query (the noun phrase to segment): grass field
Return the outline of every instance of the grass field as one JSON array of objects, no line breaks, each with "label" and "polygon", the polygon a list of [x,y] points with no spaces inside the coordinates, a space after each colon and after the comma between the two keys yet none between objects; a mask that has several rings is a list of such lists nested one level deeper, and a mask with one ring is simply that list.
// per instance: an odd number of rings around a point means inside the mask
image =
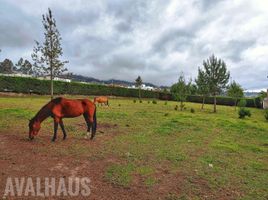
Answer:
[{"label": "grass field", "polygon": [[[186,103],[187,109],[181,112],[173,110],[177,102],[169,102],[159,101],[155,104],[147,100],[134,103],[132,99],[115,98],[110,100],[110,107],[97,107],[98,126],[96,137],[94,141],[85,140],[86,126],[83,117],[64,120],[68,136],[66,141],[61,140],[62,134],[60,130],[55,144],[50,142],[53,124],[51,119],[45,121],[39,134],[33,141],[28,141],[28,120],[48,101],[49,97],[25,96],[23,97],[0,97],[0,167],[1,175],[0,191],[3,191],[4,183],[7,176],[23,175],[34,176],[67,176],[74,172],[78,175],[85,175],[91,178],[91,199],[163,199],[167,200],[186,199],[268,199],[268,123],[265,119],[263,110],[251,109],[252,117],[240,120],[233,107],[218,106],[218,114],[211,113],[212,105],[206,105],[204,110],[200,111],[200,104]],[[195,108],[195,113],[190,113],[190,108]]]}]

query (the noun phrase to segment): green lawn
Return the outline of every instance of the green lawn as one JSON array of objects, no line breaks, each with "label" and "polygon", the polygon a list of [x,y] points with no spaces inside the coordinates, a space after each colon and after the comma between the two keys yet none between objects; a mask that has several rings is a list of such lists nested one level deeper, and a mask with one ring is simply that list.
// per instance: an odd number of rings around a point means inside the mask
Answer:
[{"label": "green lawn", "polygon": [[[49,142],[37,137],[33,142],[45,144],[38,147],[37,151],[50,154],[71,155],[78,156],[82,159],[101,160],[112,157],[116,161],[105,168],[103,175],[103,181],[108,182],[118,187],[131,189],[137,185],[148,190],[152,190],[166,184],[176,184],[180,189],[180,194],[171,190],[164,195],[166,199],[204,199],[207,194],[219,199],[224,193],[230,195],[230,199],[268,199],[268,122],[264,120],[264,110],[250,109],[252,117],[238,120],[238,115],[233,107],[218,106],[218,113],[212,113],[212,105],[205,105],[205,110],[201,111],[200,104],[186,103],[186,110],[182,111],[173,110],[177,102],[173,102],[157,101],[157,105],[145,99],[141,104],[138,100],[135,104],[132,99],[115,98],[110,100],[110,107],[97,107],[97,115],[99,127],[96,137],[96,142],[102,141],[101,145],[93,146],[89,149],[78,142],[66,149],[58,148],[65,142],[59,142],[54,145]],[[50,99],[46,97],[0,97],[0,132],[10,132],[10,134],[18,134],[27,137],[28,127],[28,120]],[[82,139],[86,131],[83,118],[64,119],[69,141],[73,138]],[[50,119],[43,124],[40,135],[52,135],[52,120]],[[190,112],[191,107],[195,109],[195,113]],[[58,140],[61,140],[62,135],[60,131]]]}]

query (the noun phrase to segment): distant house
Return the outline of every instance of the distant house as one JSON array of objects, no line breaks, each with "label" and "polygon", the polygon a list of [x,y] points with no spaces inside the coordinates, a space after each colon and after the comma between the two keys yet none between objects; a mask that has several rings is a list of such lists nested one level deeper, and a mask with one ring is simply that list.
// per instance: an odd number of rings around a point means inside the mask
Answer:
[{"label": "distant house", "polygon": [[28,75],[20,73],[18,73],[6,74],[0,73],[1,76],[5,76],[14,77],[30,77],[28,78],[34,77],[32,75]]},{"label": "distant house", "polygon": [[[153,91],[158,89],[150,86],[146,86],[145,84],[142,84],[141,87],[142,90],[148,90]],[[133,86],[128,86],[128,88],[136,89],[140,88],[135,86],[136,85],[131,85]]]},{"label": "distant house", "polygon": [[[67,79],[58,77],[54,77],[54,79],[52,80],[58,81],[67,82],[71,82],[71,79]],[[44,80],[50,80],[50,76],[48,74],[47,76],[41,77],[40,77],[37,79]]]},{"label": "distant house", "polygon": [[265,99],[264,97],[263,103],[263,107],[264,109],[268,109],[268,89],[267,90],[267,97]]}]

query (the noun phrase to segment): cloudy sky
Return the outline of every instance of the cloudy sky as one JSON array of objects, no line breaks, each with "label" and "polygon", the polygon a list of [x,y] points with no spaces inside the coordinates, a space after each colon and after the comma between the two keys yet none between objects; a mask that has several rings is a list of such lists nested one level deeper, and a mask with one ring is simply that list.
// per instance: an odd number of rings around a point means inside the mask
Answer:
[{"label": "cloudy sky", "polygon": [[195,78],[198,67],[202,65],[202,61],[213,53],[218,57],[224,59],[233,79],[240,83],[245,89],[250,90],[268,88],[268,0],[106,0],[33,0],[0,0],[0,50],[1,48],[0,59],[9,58],[15,62],[21,57],[30,59],[35,40],[43,41],[43,29],[41,21],[41,15],[47,11],[47,7],[51,8],[57,21],[57,25],[62,37],[62,43],[65,59],[69,60],[68,69],[72,72],[101,79],[108,79],[113,78],[133,81],[139,74],[144,81],[160,85],[170,85],[177,81],[178,76],[182,70],[187,78]]}]

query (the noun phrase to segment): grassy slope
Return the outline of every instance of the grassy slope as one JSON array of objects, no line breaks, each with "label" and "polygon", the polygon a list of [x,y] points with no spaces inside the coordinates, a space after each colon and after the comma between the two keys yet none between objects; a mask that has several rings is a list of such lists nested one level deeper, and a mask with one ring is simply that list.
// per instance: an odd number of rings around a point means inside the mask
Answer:
[{"label": "grassy slope", "polygon": [[[218,106],[218,114],[211,113],[211,105],[205,106],[205,111],[200,111],[200,104],[186,103],[187,109],[182,112],[174,110],[175,102],[168,102],[166,106],[163,101],[158,101],[156,105],[146,101],[133,103],[132,99],[112,99],[109,107],[98,107],[98,120],[100,125],[104,124],[108,125],[111,131],[97,135],[100,141],[104,134],[114,135],[103,146],[90,149],[85,148],[78,143],[67,149],[62,150],[59,146],[51,145],[45,148],[40,147],[39,151],[47,151],[53,153],[65,155],[69,154],[94,159],[104,159],[112,156],[118,161],[108,167],[104,173],[104,179],[121,187],[130,187],[136,184],[140,184],[149,189],[157,185],[165,184],[163,180],[163,172],[176,176],[182,177],[180,185],[182,194],[167,194],[167,199],[181,199],[185,198],[198,199],[204,196],[202,183],[204,182],[209,192],[216,197],[219,192],[227,192],[238,198],[245,199],[267,199],[268,171],[268,122],[265,122],[263,110],[251,109],[252,117],[240,120],[232,107]],[[19,132],[27,137],[27,122],[49,98],[45,97],[1,97],[0,102],[0,131]],[[77,126],[77,123],[83,123],[83,118],[65,119],[67,131],[74,137],[83,137],[85,131]],[[43,123],[42,134],[50,135],[52,119]],[[194,108],[196,112],[191,114],[190,108]],[[12,124],[15,120],[16,127]]]}]

